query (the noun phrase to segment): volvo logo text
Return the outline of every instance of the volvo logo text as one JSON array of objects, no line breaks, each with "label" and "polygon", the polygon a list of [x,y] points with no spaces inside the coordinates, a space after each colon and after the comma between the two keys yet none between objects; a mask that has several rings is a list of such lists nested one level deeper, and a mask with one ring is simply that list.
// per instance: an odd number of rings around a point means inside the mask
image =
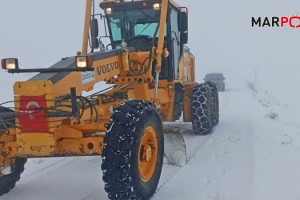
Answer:
[{"label": "volvo logo text", "polygon": [[111,63],[97,67],[97,71],[98,75],[104,74],[112,71],[119,68],[118,64],[119,66],[118,62],[114,62],[112,63]]}]

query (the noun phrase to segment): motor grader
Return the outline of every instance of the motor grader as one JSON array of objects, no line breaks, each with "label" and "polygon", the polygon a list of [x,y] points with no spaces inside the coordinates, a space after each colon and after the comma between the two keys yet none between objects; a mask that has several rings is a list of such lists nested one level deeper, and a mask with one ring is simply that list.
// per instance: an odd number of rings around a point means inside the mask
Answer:
[{"label": "motor grader", "polygon": [[[144,0],[140,1],[104,0],[99,3],[103,11],[102,15],[95,13],[95,0],[86,0],[86,10],[82,51],[75,56],[64,58],[49,68],[39,68],[23,69],[19,67],[18,58],[8,58],[1,61],[2,68],[10,73],[38,73],[28,80],[14,83],[13,107],[2,103],[0,109],[0,195],[4,194],[14,187],[24,169],[27,158],[48,157],[84,156],[101,155],[104,185],[110,199],[149,199],[155,192],[161,175],[164,153],[164,132],[167,132],[164,122],[173,122],[182,118],[183,122],[192,122],[193,129],[196,134],[208,134],[218,122],[218,93],[215,85],[210,82],[199,84],[195,81],[195,59],[186,45],[188,41],[188,9],[180,6],[172,0]],[[102,91],[94,91],[95,84],[102,81],[110,85]],[[100,21],[104,30],[106,35],[99,36]],[[110,40],[106,47],[101,40],[106,37]],[[92,94],[83,96],[84,91]]]}]

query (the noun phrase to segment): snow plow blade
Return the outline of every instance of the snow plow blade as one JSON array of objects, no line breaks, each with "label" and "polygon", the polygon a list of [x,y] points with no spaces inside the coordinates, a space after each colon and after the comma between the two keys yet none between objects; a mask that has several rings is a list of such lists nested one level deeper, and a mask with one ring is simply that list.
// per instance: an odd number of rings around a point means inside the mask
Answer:
[{"label": "snow plow blade", "polygon": [[186,145],[183,137],[181,133],[178,131],[164,130],[164,145],[165,153],[164,151],[165,156],[170,164],[180,166],[185,166],[187,161]]}]

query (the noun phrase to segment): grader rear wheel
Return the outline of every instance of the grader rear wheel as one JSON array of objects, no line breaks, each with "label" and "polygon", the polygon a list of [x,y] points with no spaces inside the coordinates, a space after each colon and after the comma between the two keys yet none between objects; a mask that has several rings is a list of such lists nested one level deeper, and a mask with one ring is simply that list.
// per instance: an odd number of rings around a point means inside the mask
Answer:
[{"label": "grader rear wheel", "polygon": [[157,110],[153,105],[145,101],[128,101],[117,108],[111,118],[111,120],[107,128],[107,133],[104,140],[104,147],[102,155],[103,161],[102,165],[103,175],[103,179],[105,183],[105,190],[107,191],[109,199],[118,200],[122,200],[149,199],[154,193],[157,187],[159,181],[163,163],[164,141],[163,129],[161,119]]},{"label": "grader rear wheel", "polygon": [[191,118],[193,129],[196,135],[197,134],[202,135],[209,134],[212,130],[214,125],[213,118],[213,97],[209,88],[206,84],[200,84],[195,86],[192,90],[191,105]]},{"label": "grader rear wheel", "polygon": [[[27,160],[26,158],[16,158],[12,163],[10,172],[8,173],[4,173],[5,169],[0,167],[0,196],[8,192],[15,187],[16,182],[19,181],[21,173],[24,171],[24,166]],[[0,125],[0,129],[12,128],[15,124],[15,119],[3,117],[1,122]],[[13,110],[0,106],[0,113],[3,113],[14,112]]]},{"label": "grader rear wheel", "polygon": [[219,122],[219,98],[218,91],[217,87],[215,83],[210,81],[205,82],[205,84],[210,88],[212,96],[213,96],[213,121],[214,125],[217,125]]}]

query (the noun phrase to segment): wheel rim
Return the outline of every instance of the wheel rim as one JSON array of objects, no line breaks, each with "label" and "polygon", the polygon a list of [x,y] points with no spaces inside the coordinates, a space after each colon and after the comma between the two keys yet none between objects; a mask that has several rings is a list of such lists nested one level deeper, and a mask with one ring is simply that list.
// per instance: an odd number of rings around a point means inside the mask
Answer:
[{"label": "wheel rim", "polygon": [[140,142],[139,149],[138,165],[140,178],[145,183],[150,181],[154,174],[157,162],[158,152],[158,146],[157,135],[156,131],[152,126],[148,126],[144,131],[143,135]]}]

